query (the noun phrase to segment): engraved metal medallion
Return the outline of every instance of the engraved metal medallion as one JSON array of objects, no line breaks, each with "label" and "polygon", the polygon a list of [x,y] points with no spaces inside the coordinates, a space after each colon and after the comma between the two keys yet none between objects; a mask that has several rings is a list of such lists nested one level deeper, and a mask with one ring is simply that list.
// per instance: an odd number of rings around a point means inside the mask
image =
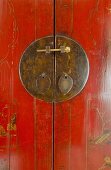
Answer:
[{"label": "engraved metal medallion", "polygon": [[54,37],[52,36],[45,37],[33,42],[32,44],[28,46],[28,47],[23,54],[20,61],[19,68],[19,74],[23,85],[27,91],[29,93],[33,96],[39,99],[44,100],[48,102],[58,102],[67,100],[79,94],[84,87],[87,81],[89,73],[89,64],[88,59],[85,52],[81,46],[75,41],[67,37],[59,35],[55,36],[56,42],[56,50],[54,47]]}]

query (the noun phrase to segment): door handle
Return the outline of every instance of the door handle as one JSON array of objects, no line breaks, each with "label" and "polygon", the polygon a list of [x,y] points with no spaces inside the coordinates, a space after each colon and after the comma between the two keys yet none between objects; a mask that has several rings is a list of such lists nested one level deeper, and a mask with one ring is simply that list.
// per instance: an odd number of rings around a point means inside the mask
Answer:
[{"label": "door handle", "polygon": [[45,53],[55,52],[68,53],[71,51],[70,48],[71,47],[60,46],[60,48],[58,49],[51,49],[50,46],[46,46],[46,49],[38,49],[37,52],[47,52]]}]

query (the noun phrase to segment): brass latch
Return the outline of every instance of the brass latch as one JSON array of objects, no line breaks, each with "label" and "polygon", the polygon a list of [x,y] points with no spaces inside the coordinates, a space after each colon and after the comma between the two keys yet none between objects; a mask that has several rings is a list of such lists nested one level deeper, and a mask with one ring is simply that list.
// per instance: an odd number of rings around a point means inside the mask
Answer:
[{"label": "brass latch", "polygon": [[50,46],[46,46],[46,49],[40,49],[36,51],[39,52],[47,52],[45,53],[55,52],[68,53],[70,52],[70,47],[60,46],[60,48],[58,49],[51,49]]}]

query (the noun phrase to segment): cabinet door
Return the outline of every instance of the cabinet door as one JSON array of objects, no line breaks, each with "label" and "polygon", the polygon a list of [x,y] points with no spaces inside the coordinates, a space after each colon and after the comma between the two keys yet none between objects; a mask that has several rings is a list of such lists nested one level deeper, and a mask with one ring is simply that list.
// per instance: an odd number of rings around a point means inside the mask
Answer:
[{"label": "cabinet door", "polygon": [[52,165],[52,110],[52,103],[48,103],[39,100],[29,95],[22,85],[20,80],[19,73],[19,63],[23,53],[26,48],[35,40],[45,36],[53,34],[53,20],[54,14],[53,9],[54,7],[53,0],[42,1],[40,0],[0,0],[0,170],[16,170],[31,170],[29,169],[47,170],[51,169]]},{"label": "cabinet door", "polygon": [[[72,170],[76,169],[81,170],[99,170],[111,168],[111,137],[110,139],[111,133],[110,114],[111,110],[110,105],[111,100],[110,89],[111,84],[110,77],[110,59],[111,28],[111,4],[110,0],[85,0],[28,0],[0,0],[0,83],[0,170],[51,170]],[[22,84],[20,78],[20,61],[27,47],[34,42],[46,36],[51,36],[53,40],[53,48],[57,49],[59,41],[56,41],[58,36],[69,37],[82,46],[88,58],[90,67],[89,78],[87,83],[82,91],[78,95],[67,100],[57,101],[56,102],[51,98],[50,102],[45,101],[45,98],[42,100],[29,94]],[[56,82],[60,64],[56,51],[52,53],[52,66],[48,68],[49,70],[52,69],[52,74],[54,85],[54,91],[61,89],[59,81]],[[64,66],[64,60],[62,64],[62,69]],[[82,78],[83,74],[78,75]],[[72,81],[69,75],[70,83]],[[78,62],[78,68],[80,65]]]},{"label": "cabinet door", "polygon": [[55,113],[54,124],[55,134],[54,132],[55,139],[54,144],[55,148],[54,157],[55,159],[54,166],[56,170],[72,170],[76,169],[81,170],[99,170],[111,168],[110,164],[111,162],[111,147],[110,145],[111,137],[110,133],[111,125],[110,119],[111,115],[111,111],[110,104],[111,100],[110,89],[111,83],[110,79],[111,65],[110,67],[111,57],[110,41],[111,35],[111,2],[107,0],[103,1],[95,0],[56,0],[56,34],[60,34],[71,37],[81,44],[85,51],[88,57],[90,66],[89,77],[88,81],[85,87],[80,94],[68,101],[55,104]]}]

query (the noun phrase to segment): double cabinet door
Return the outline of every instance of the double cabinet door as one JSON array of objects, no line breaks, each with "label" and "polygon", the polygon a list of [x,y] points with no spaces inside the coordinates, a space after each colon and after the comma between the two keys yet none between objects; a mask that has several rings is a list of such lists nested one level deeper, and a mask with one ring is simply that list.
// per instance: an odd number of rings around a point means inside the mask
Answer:
[{"label": "double cabinet door", "polygon": [[0,3],[0,89],[0,170],[76,170],[102,170],[111,168],[111,127],[110,116],[111,112],[110,105],[111,100],[110,89],[111,84],[110,77],[110,63],[111,59],[110,54],[110,45],[111,33],[110,29],[111,23],[111,2],[108,0],[94,0],[19,0],[1,0]]}]

